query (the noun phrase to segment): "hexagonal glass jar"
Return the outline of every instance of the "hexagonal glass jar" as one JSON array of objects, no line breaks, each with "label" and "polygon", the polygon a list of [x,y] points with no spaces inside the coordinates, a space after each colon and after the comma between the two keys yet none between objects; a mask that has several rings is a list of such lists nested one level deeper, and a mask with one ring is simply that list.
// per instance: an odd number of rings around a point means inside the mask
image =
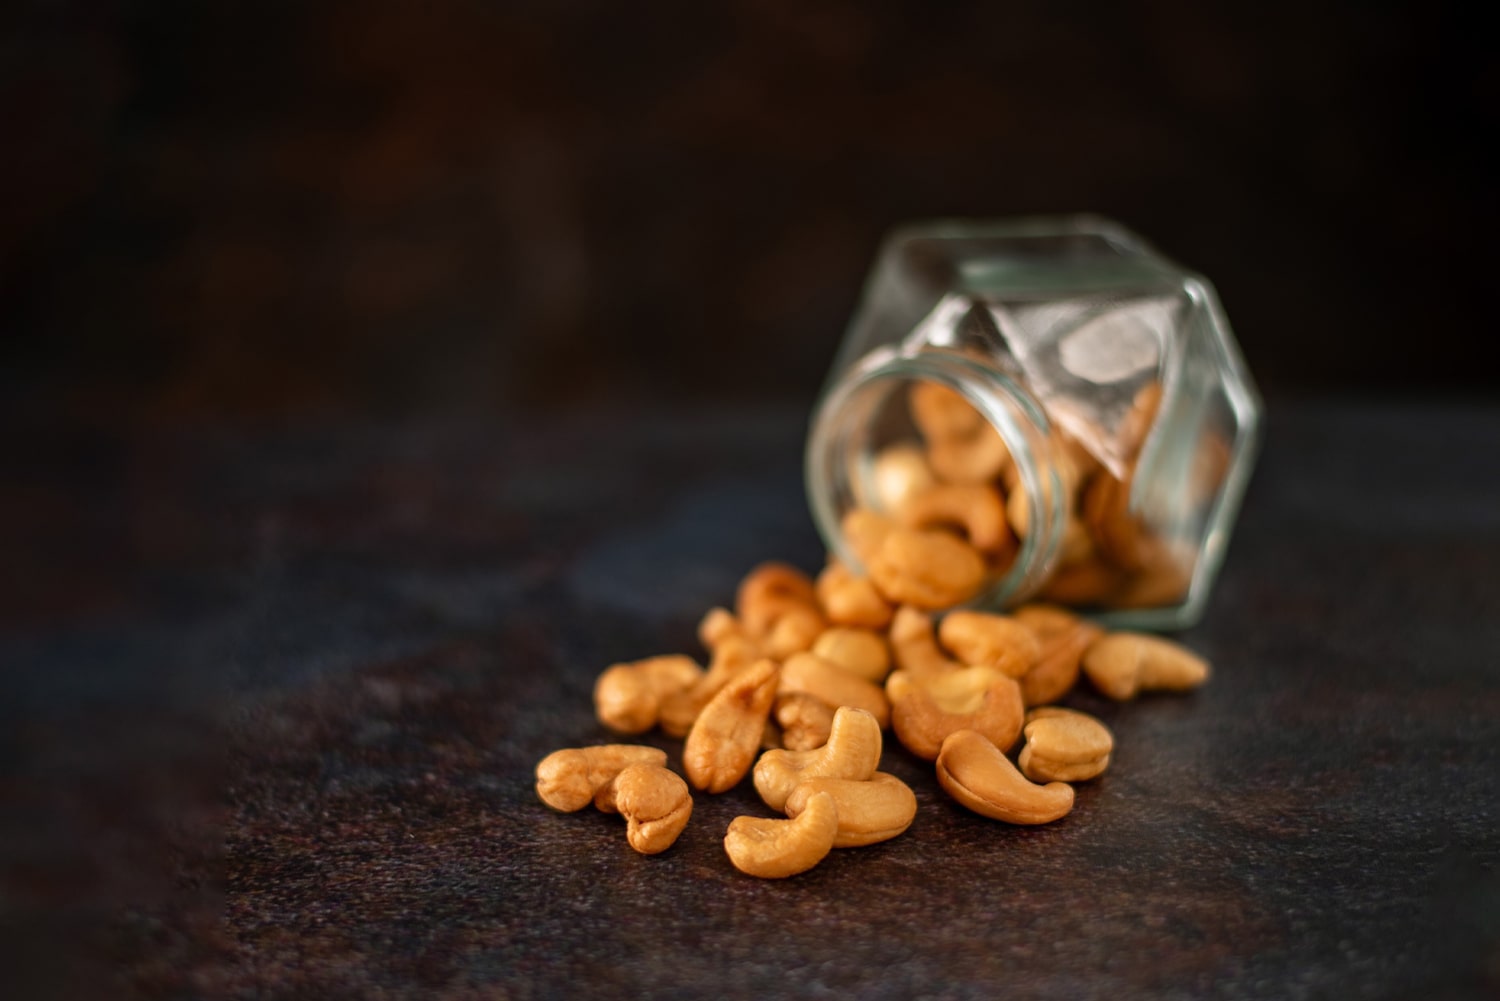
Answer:
[{"label": "hexagonal glass jar", "polygon": [[[987,551],[988,579],[967,606],[997,609],[1035,598],[1077,607],[1118,626],[1164,629],[1186,628],[1202,616],[1256,454],[1261,403],[1212,287],[1203,277],[1168,260],[1127,229],[1095,216],[994,222],[936,222],[899,229],[885,241],[814,414],[806,453],[806,482],[813,515],[832,553],[858,571],[861,555],[841,528],[851,509],[866,508],[909,523],[910,497],[934,484],[965,484],[992,509],[996,498],[1005,507],[1008,536]],[[968,514],[949,515],[961,529]]]}]

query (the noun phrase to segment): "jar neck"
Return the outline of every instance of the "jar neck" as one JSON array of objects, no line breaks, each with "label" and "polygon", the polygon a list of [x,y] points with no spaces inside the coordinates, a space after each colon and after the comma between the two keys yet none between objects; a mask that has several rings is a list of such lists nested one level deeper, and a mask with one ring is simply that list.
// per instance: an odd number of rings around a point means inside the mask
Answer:
[{"label": "jar neck", "polygon": [[814,414],[805,461],[806,490],[817,527],[830,551],[858,573],[864,571],[841,532],[842,515],[856,506],[880,510],[873,482],[874,459],[879,450],[893,442],[881,439],[894,411],[901,410],[907,389],[915,382],[935,382],[958,393],[999,433],[1014,463],[1015,486],[1026,497],[1027,529],[1012,564],[968,605],[978,608],[1001,608],[1025,599],[1039,589],[1056,564],[1066,520],[1065,494],[1059,477],[1050,424],[1040,404],[1024,385],[995,365],[969,353],[938,347],[879,348],[855,364],[827,389]]}]

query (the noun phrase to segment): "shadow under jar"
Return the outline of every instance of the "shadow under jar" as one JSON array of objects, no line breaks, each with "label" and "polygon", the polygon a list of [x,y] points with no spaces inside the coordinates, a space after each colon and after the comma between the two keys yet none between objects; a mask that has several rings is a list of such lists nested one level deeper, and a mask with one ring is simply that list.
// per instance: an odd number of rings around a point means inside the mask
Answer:
[{"label": "shadow under jar", "polygon": [[[900,229],[884,243],[813,417],[806,453],[806,483],[814,518],[832,553],[858,572],[864,567],[850,515],[964,535],[985,556],[986,579],[962,604],[995,610],[1027,600],[1047,600],[1081,609],[1118,626],[1175,630],[1197,622],[1205,607],[1255,456],[1262,405],[1209,282],[1166,259],[1125,228],[1092,216],[1000,222],[937,222]],[[993,524],[997,502],[1005,512],[998,530]]]}]

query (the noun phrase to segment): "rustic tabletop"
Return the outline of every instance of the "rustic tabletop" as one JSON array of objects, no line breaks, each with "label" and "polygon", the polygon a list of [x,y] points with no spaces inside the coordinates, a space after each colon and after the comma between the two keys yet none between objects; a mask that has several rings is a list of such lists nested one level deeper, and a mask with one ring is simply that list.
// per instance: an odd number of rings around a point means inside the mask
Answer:
[{"label": "rustic tabletop", "polygon": [[[9,836],[12,896],[34,916],[6,918],[14,949],[71,925],[87,898],[90,933],[135,993],[179,997],[1012,997],[1481,998],[1500,994],[1500,797],[1500,408],[1309,404],[1274,406],[1262,458],[1206,620],[1184,637],[1217,671],[1200,692],[1117,705],[1080,690],[1069,700],[1108,722],[1118,743],[1110,772],[1080,789],[1074,813],[1046,828],[1012,828],[963,811],[940,792],[929,766],[888,741],[884,765],[916,789],[919,815],[907,834],[881,845],[837,852],[804,876],[765,883],[736,873],[721,846],[734,815],[767,815],[748,783],[720,797],[701,796],[681,841],[660,857],[635,855],[616,816],[554,813],[535,798],[532,768],[551,749],[610,739],[592,717],[590,685],[604,665],[660,652],[696,652],[694,624],[757,561],[776,557],[814,569],[823,557],[800,492],[801,412],[584,414],[543,429],[471,424],[78,436],[59,451],[22,456],[20,511],[41,527],[12,561],[34,568],[0,635],[2,659],[23,666],[6,717],[16,790],[49,820]],[[68,825],[109,833],[71,844],[93,867],[60,883]],[[680,768],[680,742],[649,736]]]}]

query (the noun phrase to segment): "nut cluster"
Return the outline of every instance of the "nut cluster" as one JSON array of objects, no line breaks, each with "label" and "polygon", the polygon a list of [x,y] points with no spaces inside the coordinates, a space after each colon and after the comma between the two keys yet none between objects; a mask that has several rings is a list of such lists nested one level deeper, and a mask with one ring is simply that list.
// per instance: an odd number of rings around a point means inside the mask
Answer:
[{"label": "nut cluster", "polygon": [[[1056,706],[1084,676],[1103,696],[1122,701],[1151,690],[1186,691],[1206,681],[1209,665],[1180,646],[1159,638],[1105,630],[1056,605],[1031,604],[1005,615],[953,609],[939,619],[931,608],[900,600],[906,586],[858,576],[834,560],[814,581],[785,563],[766,563],[752,570],[739,587],[734,609],[714,608],[700,622],[699,637],[709,652],[707,670],[686,656],[662,656],[610,667],[598,677],[593,694],[598,720],[619,733],[640,734],[654,726],[683,739],[681,778],[666,768],[666,751],[639,745],[608,745],[557,751],[537,765],[537,793],[550,807],[569,812],[593,805],[626,818],[628,843],[647,855],[672,845],[692,814],[692,791],[722,794],[749,776],[773,817],[738,816],[724,835],[725,852],[737,870],[763,878],[789,877],[813,867],[833,850],[874,844],[901,835],[916,819],[917,798],[907,783],[880,769],[885,729],[916,757],[934,762],[937,783],[959,803],[984,816],[1015,824],[1046,824],[1071,812],[1075,783],[1095,778],[1108,768],[1114,739],[1102,722],[1084,713]],[[946,581],[945,550],[913,548],[906,566],[918,589]],[[927,528],[891,529],[913,537],[956,538]]]},{"label": "nut cluster", "polygon": [[[874,458],[867,506],[847,511],[841,525],[846,543],[881,592],[896,602],[935,611],[968,601],[1009,568],[1031,527],[1031,507],[1017,467],[998,431],[957,392],[935,382],[914,382],[906,400],[916,439],[897,439]],[[1141,388],[1110,439],[1110,468],[1061,428],[1053,430],[1051,469],[1063,493],[1064,527],[1057,566],[1039,594],[1042,600],[1072,606],[1129,608],[1167,605],[1183,598],[1189,583],[1195,554],[1167,541],[1127,506],[1136,463],[1162,402],[1162,384],[1152,381]],[[1182,486],[1189,506],[1203,509],[1216,494],[1227,469],[1228,449],[1222,437],[1203,436]],[[1043,502],[1053,503],[1049,476]]]}]

